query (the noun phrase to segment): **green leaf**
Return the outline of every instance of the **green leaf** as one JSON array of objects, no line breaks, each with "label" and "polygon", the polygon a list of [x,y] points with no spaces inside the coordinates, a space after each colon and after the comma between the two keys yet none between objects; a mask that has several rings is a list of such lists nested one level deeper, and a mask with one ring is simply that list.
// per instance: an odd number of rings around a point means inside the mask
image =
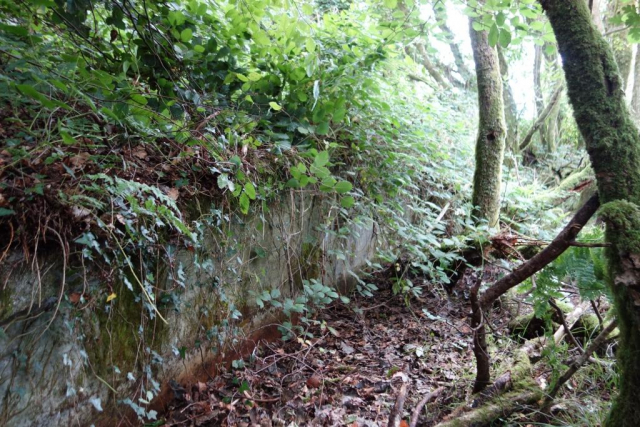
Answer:
[{"label": "green leaf", "polygon": [[300,184],[298,180],[294,178],[290,178],[285,185],[289,188],[300,188]]},{"label": "green leaf", "polygon": [[249,211],[250,204],[250,200],[246,193],[242,193],[240,196],[239,201],[240,208],[242,213],[246,215]]},{"label": "green leaf", "polygon": [[550,56],[555,54],[557,50],[556,45],[554,44],[546,44],[545,47],[545,53]]},{"label": "green leaf", "polygon": [[488,39],[489,45],[493,47],[497,44],[499,36],[499,31],[497,25],[494,23],[491,27],[491,28],[488,35]]},{"label": "green leaf", "polygon": [[190,28],[186,28],[180,33],[180,37],[181,41],[185,43],[189,42],[192,38],[193,34],[193,32]]},{"label": "green leaf", "polygon": [[63,130],[60,130],[59,132],[64,144],[69,145],[73,145],[77,143],[77,141],[67,132]]},{"label": "green leaf", "polygon": [[10,209],[4,208],[0,208],[0,217],[7,216],[15,214],[15,211],[14,211]]},{"label": "green leaf", "polygon": [[316,128],[316,134],[321,135],[327,135],[329,131],[329,123],[327,122],[321,122]]},{"label": "green leaf", "polygon": [[347,181],[340,181],[334,187],[337,193],[342,194],[346,193],[352,190],[353,187],[351,183]]},{"label": "green leaf", "polygon": [[391,8],[393,9],[397,7],[397,0],[384,0],[384,4],[387,8]]},{"label": "green leaf", "polygon": [[325,166],[329,161],[329,155],[328,151],[321,151],[315,156],[313,164],[314,166],[319,167]]},{"label": "green leaf", "polygon": [[280,111],[282,108],[278,103],[271,101],[270,103],[269,101],[269,105],[273,110],[277,111]]},{"label": "green leaf", "polygon": [[130,97],[133,101],[141,105],[147,105],[147,102],[148,104],[147,98],[139,94],[132,94]]},{"label": "green leaf", "polygon": [[[323,179],[331,175],[330,171],[325,167],[323,166],[317,167],[319,166],[313,165],[310,168],[310,172],[318,178]],[[314,182],[309,181],[312,183]]]},{"label": "green leaf", "polygon": [[355,203],[355,199],[351,196],[344,196],[346,197],[342,197],[341,202],[340,201],[342,207],[347,209],[352,207]]},{"label": "green leaf", "polygon": [[501,31],[500,29],[499,41],[500,45],[504,48],[508,47],[511,42],[512,38],[511,39],[511,34],[508,30],[504,29],[502,29]]},{"label": "green leaf", "polygon": [[316,42],[310,37],[306,39],[306,47],[307,51],[312,53],[315,52],[316,48]]},{"label": "green leaf", "polygon": [[541,21],[535,21],[530,24],[530,28],[534,30],[539,31],[543,29],[544,25],[545,24]]},{"label": "green leaf", "polygon": [[251,200],[255,200],[256,198],[256,191],[254,185],[250,182],[248,182],[244,187],[244,191]]}]

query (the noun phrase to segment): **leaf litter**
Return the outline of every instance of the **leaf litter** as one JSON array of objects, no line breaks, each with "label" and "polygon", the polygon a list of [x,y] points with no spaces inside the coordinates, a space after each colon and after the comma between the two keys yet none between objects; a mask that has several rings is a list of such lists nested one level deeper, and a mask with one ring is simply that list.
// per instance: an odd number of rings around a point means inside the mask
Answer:
[{"label": "leaf litter", "polygon": [[472,332],[468,324],[468,303],[464,297],[454,298],[424,281],[422,295],[412,297],[408,305],[403,295],[394,295],[388,278],[377,277],[379,290],[373,299],[356,295],[348,305],[337,302],[316,314],[315,322],[305,330],[311,335],[287,341],[259,342],[251,356],[245,360],[240,369],[230,369],[205,382],[180,386],[166,414],[167,426],[346,426],[354,427],[386,426],[401,385],[407,383],[407,393],[402,425],[406,423],[412,410],[425,395],[441,387],[445,389],[437,403],[430,403],[422,412],[419,425],[433,425],[451,411],[454,403],[464,401],[472,383],[475,366],[471,348]]}]

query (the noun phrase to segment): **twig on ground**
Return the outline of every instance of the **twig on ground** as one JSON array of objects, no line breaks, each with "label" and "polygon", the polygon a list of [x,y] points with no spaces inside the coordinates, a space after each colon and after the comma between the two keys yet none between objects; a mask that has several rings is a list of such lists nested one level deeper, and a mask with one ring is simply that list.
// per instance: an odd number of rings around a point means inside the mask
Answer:
[{"label": "twig on ground", "polygon": [[560,319],[566,333],[572,343],[579,349],[581,353],[584,353],[584,350],[575,337],[572,333],[570,328],[567,323],[564,313],[560,307],[556,303],[553,298],[549,298],[549,303],[556,311]]},{"label": "twig on ground", "polygon": [[418,404],[415,408],[412,414],[411,419],[410,427],[416,427],[419,419],[420,414],[424,406],[432,400],[436,399],[441,394],[445,387],[440,387],[435,390],[427,394]]},{"label": "twig on ground", "polygon": [[396,402],[391,412],[389,419],[388,427],[399,427],[402,419],[404,404],[406,399],[407,387],[407,383],[403,381],[403,382],[397,397]]},{"label": "twig on ground", "polygon": [[549,404],[555,397],[560,389],[573,375],[590,357],[593,352],[605,342],[608,336],[617,326],[617,321],[613,320],[592,342],[582,355],[573,361],[567,370],[558,380],[552,389],[545,398],[545,406]]},{"label": "twig on ground", "polygon": [[595,302],[596,301],[590,300],[590,302],[594,312],[598,319],[600,331],[601,330],[603,329],[603,320],[599,312],[599,310]]}]

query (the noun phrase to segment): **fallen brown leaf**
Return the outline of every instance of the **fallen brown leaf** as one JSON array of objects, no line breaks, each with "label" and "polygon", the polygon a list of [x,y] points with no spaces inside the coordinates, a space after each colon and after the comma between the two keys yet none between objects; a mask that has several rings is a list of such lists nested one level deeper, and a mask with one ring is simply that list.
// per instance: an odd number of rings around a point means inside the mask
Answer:
[{"label": "fallen brown leaf", "polygon": [[306,383],[309,388],[318,388],[321,386],[322,382],[321,378],[317,375],[316,376],[315,374],[308,378]]}]

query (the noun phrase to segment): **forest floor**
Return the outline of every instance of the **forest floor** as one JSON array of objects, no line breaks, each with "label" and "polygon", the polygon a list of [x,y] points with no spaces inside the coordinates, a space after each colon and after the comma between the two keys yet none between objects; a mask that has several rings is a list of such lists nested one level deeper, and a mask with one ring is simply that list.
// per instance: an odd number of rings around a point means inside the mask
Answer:
[{"label": "forest floor", "polygon": [[[407,389],[402,427],[408,427],[408,416],[425,395],[441,389],[421,413],[418,426],[432,426],[441,421],[461,403],[471,401],[470,391],[475,374],[475,363],[472,349],[468,294],[464,286],[452,295],[447,294],[442,287],[423,282],[423,293],[407,301],[402,295],[394,295],[389,278],[379,274],[374,280],[379,289],[374,298],[355,295],[350,304],[335,303],[318,313],[314,320],[319,321],[307,329],[312,338],[260,343],[242,368],[229,369],[207,382],[192,384],[170,406],[169,412],[165,414],[166,426],[338,426],[361,427],[386,426],[403,383]],[[510,314],[504,310],[493,318],[493,334],[506,337]],[[523,413],[510,416],[510,422],[496,425],[528,425],[531,414]],[[506,346],[496,362],[506,359],[515,346]],[[546,373],[538,371],[542,378]]]}]

